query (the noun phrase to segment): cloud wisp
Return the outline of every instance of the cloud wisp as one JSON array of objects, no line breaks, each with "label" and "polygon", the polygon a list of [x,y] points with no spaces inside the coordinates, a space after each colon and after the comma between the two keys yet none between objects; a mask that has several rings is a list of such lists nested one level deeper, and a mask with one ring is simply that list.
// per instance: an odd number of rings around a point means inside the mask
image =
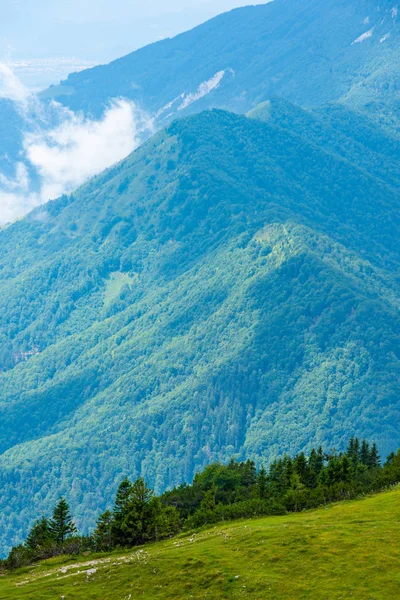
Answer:
[{"label": "cloud wisp", "polygon": [[[35,106],[38,102],[35,96],[29,96],[10,70],[3,69],[0,73],[5,73],[3,89],[5,96],[17,103],[19,111],[27,124],[21,156],[15,167],[15,176],[11,178],[0,174],[0,224],[5,224],[22,216],[37,206],[74,190],[90,178],[124,158],[140,145],[144,132],[151,133],[153,126],[152,120],[132,102],[124,99],[116,99],[111,102],[100,120],[92,120],[54,103],[48,106],[48,111],[52,116],[49,121],[58,123],[52,126],[46,125],[46,105]],[[40,113],[35,123],[31,115]]]},{"label": "cloud wisp", "polygon": [[0,62],[0,98],[6,98],[18,103],[26,103],[29,94],[23,85],[20,81],[14,74],[12,70],[5,64]]}]

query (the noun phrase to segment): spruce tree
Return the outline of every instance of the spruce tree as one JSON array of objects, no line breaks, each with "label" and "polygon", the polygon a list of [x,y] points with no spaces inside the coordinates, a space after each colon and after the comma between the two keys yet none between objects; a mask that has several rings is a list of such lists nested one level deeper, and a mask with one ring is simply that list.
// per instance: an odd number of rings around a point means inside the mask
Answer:
[{"label": "spruce tree", "polygon": [[52,518],[50,522],[50,528],[51,536],[57,544],[61,544],[71,535],[77,532],[77,530],[69,511],[69,507],[65,499],[61,498],[54,509]]},{"label": "spruce tree", "polygon": [[52,534],[49,520],[43,516],[36,521],[28,534],[26,541],[26,545],[29,549],[34,550],[41,547],[48,545],[52,538]]},{"label": "spruce tree", "polygon": [[109,550],[113,545],[112,529],[113,521],[113,516],[111,511],[107,510],[99,516],[96,523],[96,528],[93,534],[93,539],[95,544],[96,550]]},{"label": "spruce tree", "polygon": [[317,486],[318,480],[319,475],[324,465],[324,457],[322,447],[319,447],[318,452],[314,449],[311,451],[308,463],[309,465],[309,485],[313,488]]},{"label": "spruce tree", "polygon": [[380,466],[381,462],[380,455],[379,455],[376,443],[374,442],[372,445],[370,453],[369,461],[369,465],[367,465],[371,468],[376,468]]},{"label": "spruce tree", "polygon": [[370,450],[369,443],[365,440],[363,440],[361,445],[360,458],[362,464],[366,466],[370,465],[369,464],[370,454]]},{"label": "spruce tree", "polygon": [[133,484],[129,496],[129,500],[125,516],[121,524],[121,531],[123,535],[125,545],[133,546],[142,544],[152,538],[155,525],[156,515],[154,514],[152,501],[154,497],[154,493],[146,484],[143,478],[138,478]]},{"label": "spruce tree", "polygon": [[132,491],[132,484],[128,478],[124,478],[118,488],[113,511],[112,534],[115,545],[124,545],[126,542],[126,536],[124,530],[124,524],[127,514],[131,491]]},{"label": "spruce tree", "polygon": [[258,495],[260,499],[266,499],[268,494],[268,479],[266,470],[263,465],[262,465],[257,476],[257,487]]},{"label": "spruce tree", "polygon": [[344,454],[341,460],[341,472],[340,476],[342,481],[346,483],[350,481],[351,480],[352,472],[352,464],[349,458],[346,454]]},{"label": "spruce tree", "polygon": [[307,460],[303,451],[295,457],[294,462],[294,467],[295,473],[299,476],[300,482],[304,485],[308,485],[309,473]]}]

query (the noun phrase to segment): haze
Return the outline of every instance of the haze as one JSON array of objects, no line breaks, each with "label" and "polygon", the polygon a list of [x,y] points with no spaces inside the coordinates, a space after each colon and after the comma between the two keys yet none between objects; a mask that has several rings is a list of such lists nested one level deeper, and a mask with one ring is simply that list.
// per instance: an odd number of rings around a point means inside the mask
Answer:
[{"label": "haze", "polygon": [[71,71],[78,70],[122,56],[142,46],[162,38],[169,37],[186,30],[224,11],[248,4],[260,4],[265,2],[238,0],[171,0],[167,3],[163,0],[144,2],[136,0],[44,0],[1,0],[0,5],[0,61],[10,66],[27,87],[38,89],[57,82]]}]

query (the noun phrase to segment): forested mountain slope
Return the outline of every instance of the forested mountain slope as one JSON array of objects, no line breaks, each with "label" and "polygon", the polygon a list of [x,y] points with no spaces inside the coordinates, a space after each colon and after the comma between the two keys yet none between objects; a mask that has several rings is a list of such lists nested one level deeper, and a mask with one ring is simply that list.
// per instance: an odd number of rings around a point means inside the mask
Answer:
[{"label": "forested mountain slope", "polygon": [[1,347],[0,402],[0,527],[3,547],[17,540],[31,518],[54,503],[60,493],[66,493],[82,528],[90,524],[105,498],[111,498],[122,475],[143,475],[158,490],[192,477],[194,470],[214,459],[225,460],[234,454],[261,460],[323,443],[339,446],[353,433],[376,440],[385,453],[399,443],[399,225],[399,138],[346,109],[332,107],[315,114],[278,100],[271,100],[246,117],[220,111],[205,112],[171,124],[123,162],[94,179],[71,196],[50,203],[0,232],[0,327]]},{"label": "forested mountain slope", "polygon": [[242,8],[223,14],[184,34],[150,45],[112,63],[71,75],[62,84],[47,91],[44,97],[53,97],[75,110],[81,110],[99,115],[110,98],[120,96],[132,99],[162,122],[180,113],[197,112],[205,108],[217,107],[244,113],[271,95],[278,95],[303,106],[316,106],[339,100],[358,109],[365,109],[396,123],[399,113],[400,43],[398,5],[395,1],[361,0],[276,0],[267,4]]}]

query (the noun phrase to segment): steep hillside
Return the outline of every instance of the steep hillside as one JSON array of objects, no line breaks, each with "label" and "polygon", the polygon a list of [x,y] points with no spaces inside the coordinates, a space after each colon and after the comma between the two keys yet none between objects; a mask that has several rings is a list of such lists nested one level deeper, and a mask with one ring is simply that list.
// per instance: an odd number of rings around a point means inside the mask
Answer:
[{"label": "steep hillside", "polygon": [[44,600],[63,597],[70,599],[114,600],[118,598],[170,599],[209,598],[291,600],[295,598],[318,600],[350,598],[375,598],[382,600],[395,598],[399,596],[398,563],[400,556],[400,531],[398,525],[400,517],[400,490],[396,489],[377,496],[304,513],[293,515],[235,522],[171,540],[118,554],[94,556],[83,559],[53,559],[41,565],[0,578],[0,595],[5,600]]},{"label": "steep hillside", "polygon": [[247,7],[226,13],[184,34],[146,47],[110,64],[71,75],[62,84],[47,91],[43,97],[52,97],[74,109],[99,114],[110,98],[123,96],[135,100],[161,123],[177,115],[213,107],[245,112],[272,95],[278,95],[303,106],[317,106],[338,100],[358,109],[366,109],[395,122],[399,114],[399,92],[398,88],[400,55],[399,19],[397,2],[370,0],[276,0],[265,5]]},{"label": "steep hillside", "polygon": [[191,478],[195,469],[215,459],[227,459],[232,455],[267,459],[324,442],[338,447],[353,433],[376,440],[384,452],[399,444],[399,332],[399,139],[351,112],[331,108],[319,116],[275,99],[257,111],[259,120],[214,110],[174,123],[124,161],[68,197],[56,200],[0,232],[0,335],[1,339],[0,410],[0,527],[3,547],[16,542],[32,517],[53,504],[59,493],[66,493],[84,528],[92,523],[94,515],[113,494],[121,476],[143,474],[157,490]]}]

